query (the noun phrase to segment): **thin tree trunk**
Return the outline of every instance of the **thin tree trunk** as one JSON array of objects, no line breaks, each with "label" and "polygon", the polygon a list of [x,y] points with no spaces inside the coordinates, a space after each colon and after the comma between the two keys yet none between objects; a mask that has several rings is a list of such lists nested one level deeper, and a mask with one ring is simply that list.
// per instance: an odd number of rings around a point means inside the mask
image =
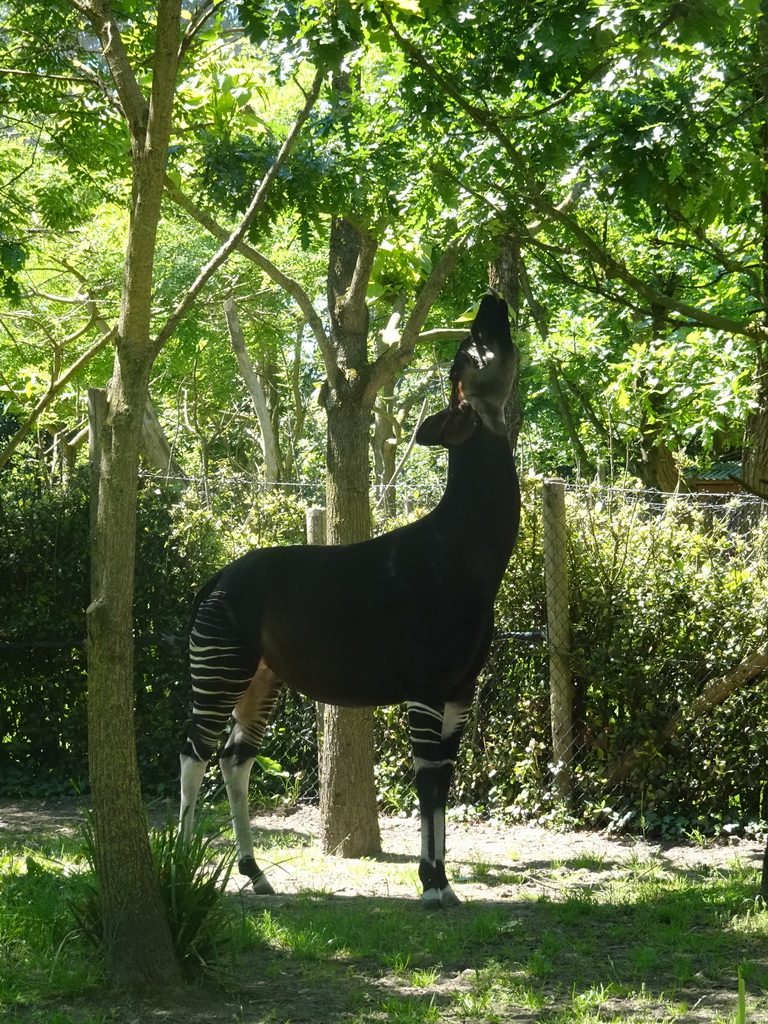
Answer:
[{"label": "thin tree trunk", "polygon": [[118,24],[108,6],[95,3],[84,8],[100,40],[130,129],[132,162],[131,216],[125,256],[120,316],[116,335],[114,372],[98,451],[99,485],[91,532],[92,576],[91,603],[87,609],[89,766],[108,978],[117,985],[177,984],[181,977],[151,855],[140,788],[133,721],[133,593],[138,463],[144,412],[149,397],[148,383],[155,352],[150,341],[154,256],[172,115],[180,34],[181,0],[160,0],[157,7],[157,24],[150,103],[145,99],[133,72]]},{"label": "thin tree trunk", "polygon": [[148,841],[146,817],[142,799],[133,726],[133,664],[132,607],[135,554],[137,476],[143,416],[148,390],[145,376],[139,373],[127,390],[118,365],[96,453],[98,480],[92,517],[91,559],[92,601],[87,611],[89,684],[88,699],[89,767],[105,944],[111,981],[118,985],[169,985],[181,981]]},{"label": "thin tree trunk", "polygon": [[269,190],[319,93],[323,75],[318,71],[303,108],[257,190],[240,225],[198,275],[153,339],[152,325],[154,261],[172,117],[181,34],[181,0],[158,0],[150,100],[144,96],[131,66],[120,28],[108,4],[72,4],[88,17],[103,47],[131,134],[132,189],[114,372],[99,452],[99,484],[92,521],[92,600],[87,612],[89,675],[89,758],[97,857],[109,980],[119,985],[174,984],[181,980],[152,861],[140,790],[133,720],[133,595],[138,463],[143,415],[148,399],[148,383],[153,360],[217,268],[237,246],[264,203]]},{"label": "thin tree trunk", "polygon": [[[497,255],[488,267],[489,286],[506,300],[511,316],[513,333],[513,339],[517,332],[520,308],[522,255],[520,241],[512,234],[508,232],[499,237]],[[504,410],[507,431],[512,449],[516,450],[518,437],[523,424],[524,415],[519,378],[519,349],[516,343],[514,349],[515,365],[511,391]]]},{"label": "thin tree trunk", "polygon": [[142,428],[140,453],[143,459],[151,466],[163,474],[175,478],[185,478],[185,474],[175,458],[170,444],[162,427],[152,402],[148,400],[145,406]]},{"label": "thin tree trunk", "polygon": [[230,339],[242,376],[250,395],[259,425],[265,477],[268,485],[276,483],[280,477],[278,451],[271,418],[261,382],[248,353],[234,298],[229,297],[224,303],[224,310]]},{"label": "thin tree trunk", "polygon": [[[664,492],[687,491],[687,486],[679,468],[667,444],[668,422],[669,417],[666,394],[650,387],[647,397],[647,409],[644,413],[640,428],[640,455],[637,465],[644,486]],[[664,308],[656,303],[651,306],[651,344],[658,342],[668,331]],[[658,283],[665,296],[673,297],[677,284],[677,275],[673,274]]]},{"label": "thin tree trunk", "polygon": [[[748,414],[745,422],[742,473],[744,484],[751,492],[763,496],[768,495],[768,353],[765,342],[757,342],[755,377],[756,390],[754,405]],[[760,16],[757,20],[757,38],[761,59],[761,71],[755,86],[755,94],[761,118],[757,155],[763,167],[768,157],[768,6],[763,2]],[[761,322],[768,326],[768,189],[764,185],[760,194],[762,258],[761,276],[763,313]]]},{"label": "thin tree trunk", "polygon": [[758,353],[756,373],[757,380],[753,407],[746,416],[743,443],[744,453],[741,476],[746,489],[753,493],[763,497],[768,496],[768,371],[761,353]]}]

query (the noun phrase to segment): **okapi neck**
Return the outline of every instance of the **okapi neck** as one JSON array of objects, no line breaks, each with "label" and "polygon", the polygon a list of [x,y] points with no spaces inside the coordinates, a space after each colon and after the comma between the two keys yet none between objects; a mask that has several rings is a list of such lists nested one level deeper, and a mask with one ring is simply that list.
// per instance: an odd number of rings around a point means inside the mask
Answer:
[{"label": "okapi neck", "polygon": [[462,520],[470,520],[477,525],[491,527],[497,521],[504,523],[514,522],[516,528],[520,505],[519,488],[513,455],[507,438],[481,427],[470,439],[463,444],[449,450],[448,471],[445,492],[435,511]]}]

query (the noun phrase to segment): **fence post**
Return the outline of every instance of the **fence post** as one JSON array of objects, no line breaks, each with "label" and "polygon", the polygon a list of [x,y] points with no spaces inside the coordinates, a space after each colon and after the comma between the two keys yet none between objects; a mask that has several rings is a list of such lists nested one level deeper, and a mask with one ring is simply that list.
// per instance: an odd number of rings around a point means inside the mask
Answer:
[{"label": "fence post", "polygon": [[[312,545],[326,545],[326,510],[322,507],[311,507],[306,510],[306,526],[307,544]],[[324,730],[324,716],[325,704],[316,701],[316,728],[318,755],[318,764],[321,758]]]},{"label": "fence post", "polygon": [[546,594],[548,643],[550,660],[550,711],[555,790],[563,802],[570,803],[573,789],[571,766],[573,746],[573,700],[570,659],[569,593],[565,501],[565,483],[555,480],[545,480],[543,486],[543,542]]},{"label": "fence post", "polygon": [[321,507],[311,507],[306,510],[306,527],[307,543],[311,545],[324,545],[326,542],[326,510]]}]

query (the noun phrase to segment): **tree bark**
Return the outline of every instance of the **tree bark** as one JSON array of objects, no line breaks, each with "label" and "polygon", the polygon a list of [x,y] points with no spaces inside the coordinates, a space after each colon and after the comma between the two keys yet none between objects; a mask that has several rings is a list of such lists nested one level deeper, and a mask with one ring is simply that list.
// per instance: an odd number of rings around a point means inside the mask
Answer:
[{"label": "tree bark", "polygon": [[570,805],[573,793],[572,763],[574,739],[574,726],[573,715],[574,699],[571,666],[571,636],[565,493],[565,483],[547,479],[543,485],[542,497],[544,525],[543,534],[547,619],[547,630],[550,665],[550,714],[554,787],[561,801]]},{"label": "tree bark", "polygon": [[[326,704],[324,711],[320,801],[321,813],[321,844],[324,852],[349,857],[377,856],[381,851],[374,771],[373,710],[342,708]],[[369,441],[371,410],[364,407],[353,389],[347,399],[328,407],[327,489],[328,511],[328,542],[334,544],[358,542],[370,538],[369,471]]]},{"label": "tree bark", "polygon": [[[327,417],[327,469],[328,543],[335,544],[355,543],[370,538],[369,452],[372,399],[366,392],[368,364],[367,352],[369,319],[365,296],[377,243],[369,236],[362,235],[349,221],[335,217],[331,229],[328,287],[328,303],[330,318],[330,341],[335,355],[324,394]],[[321,809],[321,843],[323,851],[349,857],[376,856],[381,850],[374,775],[373,712],[368,709],[350,709],[327,705],[324,713],[320,803]]]},{"label": "tree bark", "polygon": [[[746,417],[744,434],[742,476],[745,486],[753,493],[764,496],[768,495],[768,346],[765,341],[757,341],[756,346],[755,394],[754,405]],[[761,15],[757,20],[757,39],[761,60],[761,71],[755,86],[755,95],[761,118],[758,155],[763,167],[768,159],[768,12],[765,2],[761,6]],[[761,321],[764,327],[768,327],[768,187],[764,186],[760,193],[762,262],[760,281],[763,310]]]},{"label": "tree bark", "polygon": [[741,476],[746,489],[753,493],[764,497],[768,496],[768,369],[762,352],[757,352],[756,379],[754,404],[748,413],[745,421],[742,469]]},{"label": "tree bark", "polygon": [[[381,852],[381,842],[376,805],[375,783],[372,768],[374,761],[373,715],[369,708],[341,708],[326,705],[324,711],[321,765],[321,828],[320,835],[323,852],[353,858],[378,856]],[[363,775],[357,774],[354,766],[364,766]]]},{"label": "tree bark", "polygon": [[[640,450],[637,465],[643,486],[665,492],[688,491],[686,483],[667,443],[668,421],[666,394],[653,388],[648,388],[647,398],[640,429]],[[663,338],[668,329],[664,310],[657,302],[651,305],[651,344]],[[678,277],[673,274],[667,278],[658,280],[657,285],[664,295],[674,297]],[[644,379],[640,383],[642,387],[649,387]]]},{"label": "tree bark", "polygon": [[135,550],[137,472],[147,381],[139,366],[134,366],[131,380],[126,382],[118,359],[97,451],[98,486],[92,516],[91,560],[92,570],[92,601],[87,611],[89,688],[88,697],[89,771],[105,944],[110,982],[120,986],[177,984],[181,981],[148,840],[146,817],[142,800],[133,724],[133,660],[132,609]]}]

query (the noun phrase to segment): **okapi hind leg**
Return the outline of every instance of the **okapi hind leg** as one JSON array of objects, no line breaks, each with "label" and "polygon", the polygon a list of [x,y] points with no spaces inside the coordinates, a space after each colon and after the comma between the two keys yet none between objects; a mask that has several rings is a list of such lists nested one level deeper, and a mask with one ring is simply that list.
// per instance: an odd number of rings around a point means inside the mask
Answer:
[{"label": "okapi hind leg", "polygon": [[196,805],[205,771],[234,709],[249,687],[258,658],[247,653],[231,635],[231,612],[225,595],[214,589],[202,599],[197,607],[189,643],[190,670],[192,685],[193,709],[186,739],[180,754],[180,833],[188,839],[192,832]]},{"label": "okapi hind leg", "polygon": [[257,751],[282,687],[272,671],[262,661],[247,690],[232,712],[234,724],[220,759],[220,765],[226,787],[236,842],[239,872],[250,879],[253,891],[259,895],[273,894],[274,890],[255,859],[248,798],[250,776]]},{"label": "okapi hind leg", "polygon": [[180,787],[181,791],[179,825],[180,832],[184,839],[189,839],[192,833],[196,805],[199,792],[208,764],[208,760],[200,760],[183,752],[180,757]]},{"label": "okapi hind leg", "polygon": [[423,887],[422,902],[427,910],[454,906],[460,903],[448,880],[445,868],[445,810],[460,741],[471,704],[463,702],[449,702],[444,705],[433,706],[409,701],[408,708],[409,727],[414,755],[415,781],[420,810],[421,830],[421,853],[419,865],[419,876]]}]

